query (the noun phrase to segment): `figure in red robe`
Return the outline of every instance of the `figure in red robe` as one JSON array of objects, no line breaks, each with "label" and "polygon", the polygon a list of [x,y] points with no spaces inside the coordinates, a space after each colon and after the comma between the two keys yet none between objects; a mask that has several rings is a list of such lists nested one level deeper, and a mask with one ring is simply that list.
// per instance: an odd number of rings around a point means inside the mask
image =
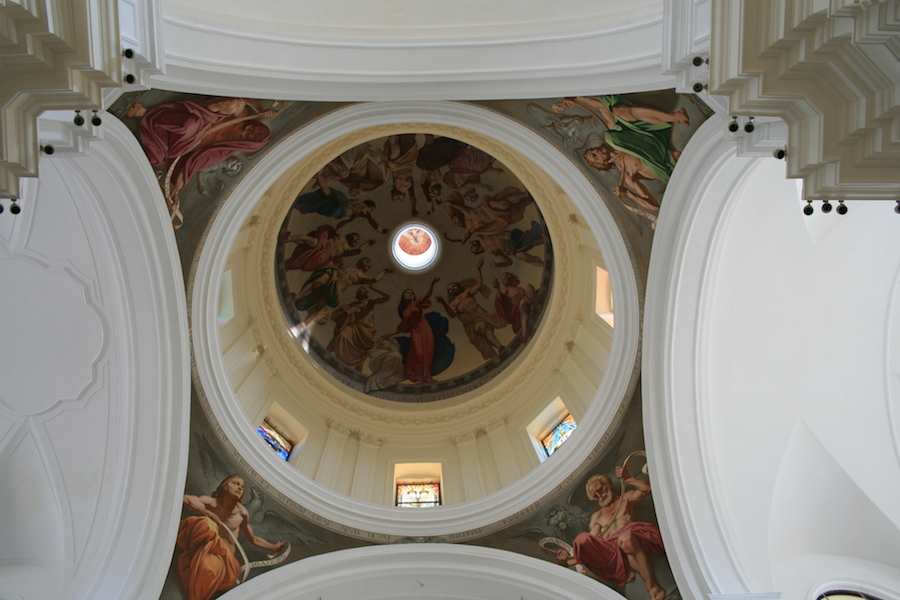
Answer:
[{"label": "figure in red robe", "polygon": [[161,175],[168,205],[177,228],[181,223],[178,193],[199,170],[219,164],[236,152],[253,153],[263,148],[271,140],[271,132],[265,124],[247,115],[247,107],[253,108],[258,118],[276,115],[276,110],[263,110],[259,101],[236,98],[216,100],[204,105],[191,101],[177,101],[164,103],[148,109],[142,103],[136,103],[126,113],[126,117],[140,117],[140,139],[145,152],[154,169],[168,169]]},{"label": "figure in red robe", "polygon": [[434,285],[439,281],[441,277],[435,277],[424,295],[417,299],[415,292],[411,289],[404,290],[398,308],[398,313],[401,320],[394,332],[387,334],[382,338],[391,337],[399,333],[408,333],[410,337],[410,347],[404,367],[404,377],[414,383],[430,383],[435,381],[431,373],[435,350],[435,340],[434,333],[423,311],[431,306],[430,298],[433,292]]},{"label": "figure in red robe", "polygon": [[649,559],[649,555],[664,555],[664,550],[660,532],[656,525],[633,520],[635,503],[650,495],[651,490],[649,481],[631,476],[624,466],[616,468],[616,474],[624,483],[633,487],[619,496],[613,490],[612,480],[605,474],[593,475],[586,483],[587,497],[598,502],[600,509],[592,514],[588,532],[580,534],[574,539],[572,556],[564,549],[557,553],[557,561],[564,566],[582,564],[593,574],[618,586],[622,586],[634,579],[635,574],[639,575],[647,590],[650,600],[664,600],[667,592],[656,581]]}]

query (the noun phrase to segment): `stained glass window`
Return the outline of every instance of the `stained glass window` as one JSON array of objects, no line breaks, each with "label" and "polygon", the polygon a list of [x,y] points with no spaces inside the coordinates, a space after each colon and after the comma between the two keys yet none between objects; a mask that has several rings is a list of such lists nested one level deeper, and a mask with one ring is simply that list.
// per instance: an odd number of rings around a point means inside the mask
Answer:
[{"label": "stained glass window", "polygon": [[549,456],[569,437],[571,433],[577,426],[576,422],[569,413],[550,433],[541,440],[542,445]]},{"label": "stained glass window", "polygon": [[417,508],[439,506],[440,504],[440,483],[415,483],[399,484],[398,482],[397,487],[396,506],[403,507]]},{"label": "stained glass window", "polygon": [[276,452],[280,456],[286,461],[289,457],[294,444],[273,426],[268,420],[264,420],[262,424],[258,427],[257,431]]}]

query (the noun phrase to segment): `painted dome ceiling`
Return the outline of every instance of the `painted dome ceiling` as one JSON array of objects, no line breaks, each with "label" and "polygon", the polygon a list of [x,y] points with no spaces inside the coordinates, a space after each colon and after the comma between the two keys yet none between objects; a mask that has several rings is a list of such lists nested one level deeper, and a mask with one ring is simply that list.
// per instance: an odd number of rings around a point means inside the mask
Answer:
[{"label": "painted dome ceiling", "polygon": [[274,271],[287,321],[300,346],[328,372],[349,387],[375,397],[404,402],[425,402],[452,397],[475,389],[513,362],[534,334],[549,295],[552,276],[552,250],[544,219],[527,188],[508,168],[477,146],[445,136],[408,132],[369,140],[337,155],[299,190],[281,226]]},{"label": "painted dome ceiling", "polygon": [[[142,142],[165,197],[184,267],[194,362],[191,450],[185,494],[207,494],[234,472],[247,484],[254,529],[265,540],[291,540],[293,550],[280,553],[285,562],[368,544],[415,540],[487,545],[549,560],[545,537],[571,538],[582,526],[558,527],[563,513],[584,514],[592,502],[583,492],[590,477],[609,475],[643,452],[638,386],[640,273],[654,235],[655,211],[680,150],[708,113],[691,97],[668,93],[473,103],[405,102],[350,104],[207,98],[153,90],[122,97],[113,110]],[[441,506],[417,511],[393,506],[400,483],[439,483]],[[598,162],[593,151],[605,143],[659,170],[626,171],[635,161]],[[550,455],[541,442],[567,419],[578,426],[564,446]],[[256,432],[261,423],[288,441],[282,453]],[[155,151],[176,147],[175,142],[193,143],[197,148],[172,158]],[[636,520],[653,524],[652,504],[644,502]],[[642,597],[642,581],[633,581],[625,597]],[[670,571],[660,569],[660,586],[674,589]],[[175,574],[170,579],[172,597],[185,597]]]}]

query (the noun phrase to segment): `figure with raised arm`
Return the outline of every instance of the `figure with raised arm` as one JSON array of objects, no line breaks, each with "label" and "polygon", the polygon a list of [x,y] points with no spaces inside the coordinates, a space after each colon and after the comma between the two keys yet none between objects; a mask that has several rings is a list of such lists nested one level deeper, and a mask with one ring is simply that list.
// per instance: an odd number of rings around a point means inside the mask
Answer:
[{"label": "figure with raised arm", "polygon": [[[507,187],[500,193],[494,196],[486,196],[478,206],[467,206],[459,194],[454,193],[449,196],[445,208],[451,221],[465,232],[461,239],[453,238],[444,233],[444,238],[449,242],[457,244],[465,243],[472,235],[489,236],[503,233],[507,228],[523,219],[525,210],[534,201],[529,192],[512,187]],[[455,196],[455,200],[450,199]]]},{"label": "figure with raised arm", "polygon": [[182,585],[188,593],[189,600],[210,600],[219,592],[230,589],[237,583],[240,567],[236,555],[239,531],[254,546],[276,553],[281,552],[286,544],[281,541],[272,543],[254,534],[249,522],[249,513],[242,503],[245,485],[244,481],[239,475],[228,475],[209,496],[185,495],[183,501],[185,507],[201,516],[186,517],[180,524],[176,544],[178,549],[177,566]]},{"label": "figure with raised arm", "polygon": [[[521,336],[523,342],[527,342],[531,334],[528,324],[528,320],[535,308],[536,300],[536,289],[530,284],[526,284],[523,288],[520,284],[520,280],[514,273],[504,272],[501,277],[501,281],[495,279],[493,285],[496,292],[495,299],[495,309],[512,327],[513,331]],[[501,290],[501,282],[504,286]]]},{"label": "figure with raised arm", "polygon": [[583,565],[594,574],[619,586],[623,586],[634,578],[635,573],[641,578],[647,590],[650,600],[664,600],[666,591],[657,583],[650,564],[649,555],[664,555],[664,550],[661,535],[657,526],[646,522],[634,521],[634,504],[650,495],[651,487],[648,481],[631,476],[625,466],[616,468],[616,476],[631,487],[620,496],[615,493],[610,477],[602,473],[589,478],[585,487],[589,499],[598,502],[599,509],[592,514],[589,525],[589,531],[578,535],[573,542],[573,555],[562,549],[557,554],[557,561],[564,566]]},{"label": "figure with raised arm", "polygon": [[334,334],[326,349],[335,355],[343,362],[361,372],[365,361],[369,354],[374,348],[376,343],[374,317],[375,306],[388,301],[390,297],[386,292],[370,287],[357,287],[356,301],[340,306],[333,311],[332,318],[335,324]]},{"label": "figure with raised arm", "polygon": [[476,255],[486,252],[497,259],[491,261],[491,266],[499,268],[508,267],[513,264],[512,257],[537,266],[544,266],[544,260],[529,253],[535,246],[544,244],[544,227],[536,221],[532,221],[531,228],[526,232],[517,228],[490,235],[476,235],[469,243],[469,250]]},{"label": "figure with raised arm", "polygon": [[479,305],[476,299],[476,294],[481,293],[485,296],[489,296],[489,290],[483,283],[482,271],[484,260],[479,260],[477,264],[477,278],[449,283],[447,287],[448,300],[438,295],[437,299],[451,318],[459,318],[470,342],[480,353],[485,360],[492,358],[504,350],[504,346],[498,339],[494,333],[495,329],[503,328],[507,324],[502,317],[495,313],[489,313]]},{"label": "figure with raised arm", "polygon": [[308,327],[314,320],[323,324],[327,322],[328,312],[323,309],[327,307],[335,308],[339,306],[343,291],[351,285],[371,285],[380,281],[385,275],[394,272],[393,268],[384,268],[372,278],[365,275],[372,268],[372,261],[367,256],[358,260],[355,267],[339,267],[330,265],[312,272],[297,294],[291,294],[295,307],[299,312],[306,311],[307,315],[304,322]]},{"label": "figure with raised arm", "polygon": [[648,107],[635,106],[623,96],[607,95],[608,96],[566,98],[554,104],[553,111],[558,112],[577,106],[582,108],[602,122],[607,128],[603,135],[604,143],[598,146],[586,149],[583,155],[588,164],[599,170],[608,170],[614,167],[621,173],[622,179],[613,191],[621,198],[628,197],[646,208],[658,209],[659,203],[640,181],[647,180],[658,180],[663,186],[667,184],[680,153],[671,148],[671,132],[673,124],[691,125],[685,108],[672,113]]},{"label": "figure with raised arm", "polygon": [[432,305],[430,299],[435,285],[441,277],[434,277],[422,298],[417,298],[414,290],[408,289],[403,291],[398,307],[398,314],[401,320],[396,329],[392,332],[384,335],[382,339],[392,337],[400,333],[408,333],[410,337],[409,349],[404,367],[404,377],[414,383],[429,383],[435,381],[431,373],[435,350],[435,337],[431,326],[426,317],[424,311]]},{"label": "figure with raised arm", "polygon": [[320,173],[316,175],[317,188],[310,192],[298,194],[292,208],[303,214],[315,213],[328,217],[338,219],[347,219],[338,224],[337,229],[359,218],[365,218],[371,227],[376,231],[385,235],[389,229],[379,226],[374,217],[375,203],[371,200],[350,199],[341,191],[331,187],[328,180]]},{"label": "figure with raised arm", "polygon": [[294,270],[314,271],[333,263],[337,264],[344,258],[358,255],[365,249],[374,244],[376,240],[368,240],[360,244],[360,235],[354,232],[341,236],[341,229],[350,221],[344,221],[335,228],[327,224],[322,225],[308,234],[288,235],[284,244],[292,243],[296,244],[291,256],[285,260],[285,267],[287,271]]}]

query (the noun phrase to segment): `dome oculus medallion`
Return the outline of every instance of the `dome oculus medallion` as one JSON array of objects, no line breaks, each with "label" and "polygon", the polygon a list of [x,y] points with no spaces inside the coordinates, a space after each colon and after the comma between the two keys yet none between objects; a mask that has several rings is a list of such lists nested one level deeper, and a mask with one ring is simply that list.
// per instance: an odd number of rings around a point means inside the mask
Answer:
[{"label": "dome oculus medallion", "polygon": [[348,387],[373,397],[402,402],[423,402],[450,398],[470,391],[491,380],[512,363],[534,337],[549,296],[552,279],[552,248],[543,218],[530,192],[510,170],[476,146],[450,138],[421,133],[403,133],[368,141],[337,155],[299,190],[281,226],[274,265],[284,314],[299,345],[328,373]]}]

